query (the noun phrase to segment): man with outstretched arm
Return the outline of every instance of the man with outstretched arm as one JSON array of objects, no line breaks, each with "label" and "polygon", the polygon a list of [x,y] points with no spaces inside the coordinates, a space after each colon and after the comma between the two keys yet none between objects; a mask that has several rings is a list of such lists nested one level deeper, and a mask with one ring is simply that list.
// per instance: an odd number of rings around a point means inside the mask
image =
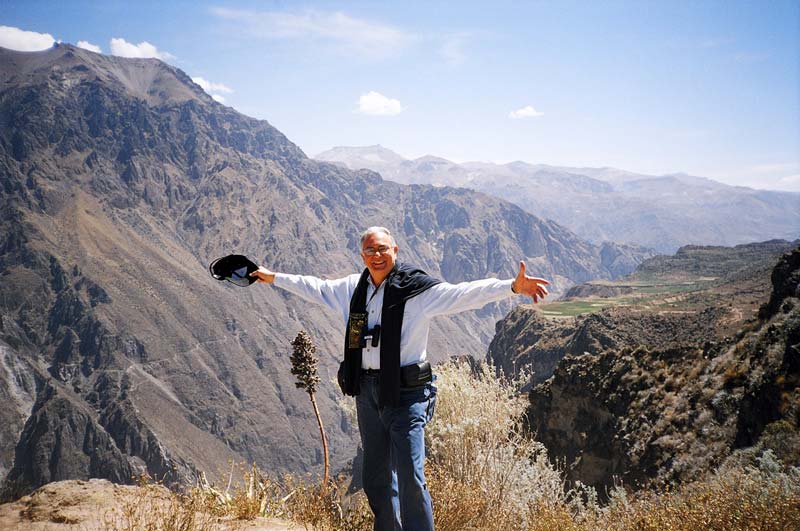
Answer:
[{"label": "man with outstretched arm", "polygon": [[426,352],[430,321],[432,317],[476,309],[516,294],[528,295],[536,302],[548,295],[546,280],[525,275],[525,263],[521,261],[516,279],[502,280],[491,278],[456,284],[442,282],[411,266],[397,262],[398,247],[388,228],[370,227],[361,235],[361,256],[366,268],[362,273],[332,280],[273,272],[263,267],[251,274],[260,282],[271,283],[309,301],[325,305],[339,312],[346,324],[344,358],[339,370],[339,381],[344,393],[356,397],[358,423],[364,454],[362,483],[375,518],[374,531],[433,531],[432,505],[424,474],[424,427],[432,415],[436,391]]}]

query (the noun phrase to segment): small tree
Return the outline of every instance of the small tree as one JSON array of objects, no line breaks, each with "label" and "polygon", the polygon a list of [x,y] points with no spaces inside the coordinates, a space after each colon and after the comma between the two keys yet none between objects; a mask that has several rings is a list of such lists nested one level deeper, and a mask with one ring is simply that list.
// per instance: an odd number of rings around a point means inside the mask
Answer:
[{"label": "small tree", "polygon": [[315,397],[316,387],[320,380],[317,371],[318,358],[315,356],[316,348],[308,334],[301,330],[292,342],[293,350],[291,358],[292,367],[291,373],[297,377],[296,387],[306,390],[309,395],[319,428],[322,441],[324,461],[324,475],[321,492],[325,492],[329,478],[329,463],[327,439]]}]

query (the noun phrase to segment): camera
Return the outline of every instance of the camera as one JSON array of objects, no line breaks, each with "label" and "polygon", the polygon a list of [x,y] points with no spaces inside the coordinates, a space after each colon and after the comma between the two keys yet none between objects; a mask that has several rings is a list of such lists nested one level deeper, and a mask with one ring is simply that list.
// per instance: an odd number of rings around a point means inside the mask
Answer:
[{"label": "camera", "polygon": [[379,345],[381,328],[379,324],[370,329],[366,330],[361,340],[361,348],[365,348],[369,342],[374,349]]}]

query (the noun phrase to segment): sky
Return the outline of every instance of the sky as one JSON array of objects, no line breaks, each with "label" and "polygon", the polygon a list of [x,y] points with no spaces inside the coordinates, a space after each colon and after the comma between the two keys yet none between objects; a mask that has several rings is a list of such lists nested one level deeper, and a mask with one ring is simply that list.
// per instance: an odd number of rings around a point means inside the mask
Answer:
[{"label": "sky", "polygon": [[525,162],[578,167],[612,167],[651,175],[686,173],[732,184],[764,189],[800,191],[800,1],[615,0],[593,1],[393,2],[259,1],[197,2],[0,0],[0,46],[31,51],[45,49],[55,41],[73,43],[104,54],[159,58],[185,71],[218,101],[252,117],[267,120],[311,156],[336,146],[362,146],[380,144],[410,159],[429,154],[455,161]]}]

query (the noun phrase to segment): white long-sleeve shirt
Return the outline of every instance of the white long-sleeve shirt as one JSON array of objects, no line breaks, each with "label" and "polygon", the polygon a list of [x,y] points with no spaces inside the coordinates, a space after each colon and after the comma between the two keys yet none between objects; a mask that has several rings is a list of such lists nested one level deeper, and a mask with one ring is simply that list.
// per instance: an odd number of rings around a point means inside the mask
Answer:
[{"label": "white long-sleeve shirt", "polygon": [[[405,305],[400,345],[400,364],[404,367],[427,359],[427,343],[431,318],[438,315],[446,315],[480,308],[489,303],[502,300],[513,295],[511,288],[513,280],[486,279],[456,284],[442,282],[409,299]],[[350,309],[350,301],[360,278],[360,274],[354,274],[340,279],[326,280],[310,276],[275,273],[274,285],[290,292],[310,302],[325,305],[340,313],[346,328]],[[377,290],[369,277],[366,297],[369,329],[380,323],[386,282],[381,283]],[[380,369],[380,345],[374,347],[369,343],[362,350],[362,369]]]}]

